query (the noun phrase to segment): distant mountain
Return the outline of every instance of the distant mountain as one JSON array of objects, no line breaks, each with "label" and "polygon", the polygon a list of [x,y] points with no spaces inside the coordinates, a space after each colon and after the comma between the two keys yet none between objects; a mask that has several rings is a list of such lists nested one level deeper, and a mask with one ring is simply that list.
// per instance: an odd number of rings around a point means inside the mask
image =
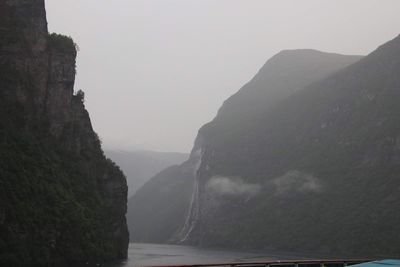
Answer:
[{"label": "distant mountain", "polygon": [[125,216],[127,197],[127,187],[124,174],[113,162],[104,156],[98,136],[93,130],[88,112],[85,107],[83,92],[74,93],[77,50],[73,40],[66,36],[48,33],[44,0],[27,1],[23,0],[0,1],[0,188],[0,266],[93,266],[108,262],[126,258],[129,240]]},{"label": "distant mountain", "polygon": [[[262,192],[263,187],[254,181],[255,177],[241,173],[247,171],[263,171],[264,167],[257,166],[259,170],[253,170],[252,161],[258,162],[266,160],[260,153],[264,149],[263,145],[251,149],[238,145],[244,142],[262,143],[268,135],[252,137],[248,135],[252,129],[256,130],[264,125],[262,120],[276,107],[289,97],[309,86],[332,75],[338,71],[360,60],[361,56],[347,56],[320,52],[313,50],[295,50],[291,51],[283,51],[269,60],[252,80],[225,102],[215,119],[200,130],[189,160],[179,166],[171,168],[158,174],[142,187],[131,200],[128,219],[130,220],[131,240],[146,242],[185,242],[196,245],[208,245],[256,247],[260,248],[265,245],[257,243],[247,244],[254,238],[249,235],[256,235],[265,227],[255,214],[254,220],[261,226],[248,229],[253,231],[245,236],[236,226],[245,227],[247,218],[235,217],[229,214],[244,215],[262,203],[256,204],[252,200]],[[212,188],[223,195],[210,194]],[[274,121],[271,125],[277,125],[280,121]],[[233,234],[232,229],[239,230]],[[245,204],[251,203],[252,207]]]},{"label": "distant mountain", "polygon": [[184,153],[170,152],[142,151],[128,151],[106,150],[105,154],[119,165],[126,175],[128,186],[128,197],[130,197],[147,181],[157,173],[170,166],[180,164],[188,159],[189,155]]},{"label": "distant mountain", "polygon": [[190,165],[185,168],[177,165],[169,167],[153,177],[128,200],[128,211],[127,215],[128,227],[130,234],[130,242],[139,242],[164,243],[170,239],[172,234],[178,231],[185,216],[187,211],[188,202],[191,198],[193,190],[193,168],[188,162],[183,165]]},{"label": "distant mountain", "polygon": [[[136,191],[144,185],[151,178],[158,173],[171,173],[171,170],[178,168],[171,166],[180,164],[187,160],[189,156],[188,154],[172,152],[140,151],[117,151],[109,150],[104,152],[121,167],[127,177],[128,189],[129,189],[128,196],[129,196],[128,205],[127,222],[131,237],[135,236],[136,230],[132,227],[133,217],[134,215],[130,212],[135,208],[133,208],[140,198],[142,193],[139,196],[135,195]],[[168,228],[166,220],[162,225],[156,220],[152,220],[151,223],[161,227],[159,231],[154,230],[158,235],[162,235],[164,227]],[[158,214],[163,214],[163,212],[155,212],[153,209],[149,210],[155,217]],[[169,192],[165,189],[171,185],[165,184],[162,187],[163,192]],[[172,202],[175,196],[168,196],[168,202]],[[141,191],[146,192],[148,185]],[[181,203],[175,203],[174,206],[178,207]],[[191,188],[189,188],[189,195],[191,192]],[[174,215],[174,212],[168,214]],[[154,207],[158,209],[162,207]],[[159,200],[153,199],[157,202]],[[183,183],[186,181],[180,181]],[[149,193],[145,193],[146,196]],[[170,231],[166,231],[167,234]]]}]

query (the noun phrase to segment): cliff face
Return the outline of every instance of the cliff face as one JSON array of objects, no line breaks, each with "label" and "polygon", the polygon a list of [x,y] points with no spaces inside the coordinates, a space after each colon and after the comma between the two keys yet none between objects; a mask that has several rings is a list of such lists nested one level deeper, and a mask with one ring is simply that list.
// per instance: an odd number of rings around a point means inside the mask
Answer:
[{"label": "cliff face", "polygon": [[125,219],[127,195],[127,187],[125,177],[118,167],[104,156],[97,134],[93,131],[88,113],[85,108],[82,95],[73,95],[76,51],[74,43],[70,38],[56,34],[48,35],[44,1],[9,0],[0,2],[0,95],[0,229],[0,263],[28,265],[45,265],[89,262],[94,263],[125,258],[128,244],[128,233]]}]

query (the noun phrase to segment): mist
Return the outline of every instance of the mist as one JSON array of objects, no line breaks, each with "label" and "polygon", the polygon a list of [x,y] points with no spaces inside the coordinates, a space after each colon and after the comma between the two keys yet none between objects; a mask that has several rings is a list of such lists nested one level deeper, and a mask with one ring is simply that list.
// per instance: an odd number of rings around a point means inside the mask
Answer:
[{"label": "mist", "polygon": [[320,193],[323,188],[319,179],[313,175],[309,174],[296,170],[291,170],[281,176],[277,177],[272,180],[272,184],[275,188],[275,195],[289,194],[293,194],[295,192],[305,193],[309,193],[313,192],[316,193]]},{"label": "mist", "polygon": [[240,177],[232,177],[214,176],[207,182],[206,187],[207,189],[212,191],[220,195],[233,196],[254,196],[259,193],[261,189],[261,185],[254,183],[247,183],[243,181]]},{"label": "mist", "polygon": [[80,48],[77,65],[78,74],[75,89],[83,89],[87,97],[86,105],[90,113],[95,130],[99,133],[105,147],[109,149],[149,149],[163,151],[189,152],[191,148],[199,126],[211,120],[224,100],[236,91],[252,77],[267,59],[283,49],[311,48],[329,52],[348,54],[366,54],[382,43],[398,34],[400,2],[396,0],[340,0],[336,1],[320,0],[292,1],[196,0],[116,0],[112,1],[78,0],[51,0],[46,3],[50,31],[59,32],[72,36]]}]

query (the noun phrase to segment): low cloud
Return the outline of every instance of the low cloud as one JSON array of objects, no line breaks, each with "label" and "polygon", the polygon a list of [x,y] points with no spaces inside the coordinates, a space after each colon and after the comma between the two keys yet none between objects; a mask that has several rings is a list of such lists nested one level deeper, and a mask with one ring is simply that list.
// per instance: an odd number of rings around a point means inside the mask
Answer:
[{"label": "low cloud", "polygon": [[255,196],[260,192],[261,188],[260,184],[251,183],[247,183],[243,181],[240,177],[232,177],[214,176],[206,183],[206,188],[220,195],[235,196]]},{"label": "low cloud", "polygon": [[318,178],[310,174],[305,173],[295,170],[291,170],[283,175],[272,180],[273,185],[276,187],[276,194],[283,194],[291,192],[298,192],[302,193],[315,192],[320,192],[322,188],[321,184]]}]

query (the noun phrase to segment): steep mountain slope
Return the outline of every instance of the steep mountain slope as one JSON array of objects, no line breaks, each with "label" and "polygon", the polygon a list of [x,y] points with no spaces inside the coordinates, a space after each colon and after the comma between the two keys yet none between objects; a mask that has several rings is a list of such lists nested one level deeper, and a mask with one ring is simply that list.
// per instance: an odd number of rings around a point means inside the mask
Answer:
[{"label": "steep mountain slope", "polygon": [[125,216],[127,196],[127,187],[124,175],[113,162],[105,158],[97,136],[92,128],[89,116],[84,106],[82,93],[73,96],[76,50],[73,42],[70,38],[56,34],[48,35],[44,0],[31,1],[15,0],[13,1],[0,1],[0,175],[0,266],[72,266],[76,264],[97,263],[125,258],[128,244],[128,234]]},{"label": "steep mountain slope", "polygon": [[346,255],[374,257],[386,256],[399,257],[400,229],[398,211],[400,204],[399,158],[400,112],[398,103],[400,96],[400,35],[356,63],[321,81],[315,83],[285,99],[268,112],[236,131],[227,134],[215,121],[205,126],[199,131],[199,137],[202,141],[202,162],[196,177],[199,186],[198,209],[192,212],[188,241],[193,244],[247,247],[273,247],[278,249],[319,251]]},{"label": "steep mountain slope", "polygon": [[[305,87],[359,60],[360,56],[347,56],[325,53],[313,50],[295,50],[293,51],[283,51],[268,61],[254,78],[237,93],[226,101],[216,117],[208,127],[213,127],[213,134],[204,135],[205,129],[201,130],[194,147],[189,160],[180,166],[162,172],[152,179],[131,199],[132,205],[128,213],[133,217],[131,226],[133,227],[131,239],[135,241],[154,242],[185,242],[189,237],[193,244],[204,244],[194,239],[191,234],[196,227],[200,202],[199,198],[204,186],[201,179],[196,177],[206,170],[210,171],[210,160],[215,165],[225,166],[220,162],[204,157],[203,153],[211,158],[214,154],[208,155],[209,139],[220,137],[222,141],[229,138],[233,138],[235,133],[247,128],[261,118],[284,99]],[[170,225],[169,230],[163,229],[163,235],[160,230],[162,226],[156,224],[160,221],[167,221]],[[156,210],[166,210],[161,214],[151,213]],[[249,186],[250,191],[255,191],[259,189]],[[179,199],[180,206],[172,206]],[[168,185],[168,194],[162,190]],[[206,164],[202,159],[207,159]]]},{"label": "steep mountain slope", "polygon": [[169,166],[180,164],[188,159],[189,155],[184,153],[168,152],[144,151],[124,151],[106,150],[105,153],[107,156],[118,164],[126,175],[128,187],[128,198],[134,195],[137,190],[152,177]]}]

